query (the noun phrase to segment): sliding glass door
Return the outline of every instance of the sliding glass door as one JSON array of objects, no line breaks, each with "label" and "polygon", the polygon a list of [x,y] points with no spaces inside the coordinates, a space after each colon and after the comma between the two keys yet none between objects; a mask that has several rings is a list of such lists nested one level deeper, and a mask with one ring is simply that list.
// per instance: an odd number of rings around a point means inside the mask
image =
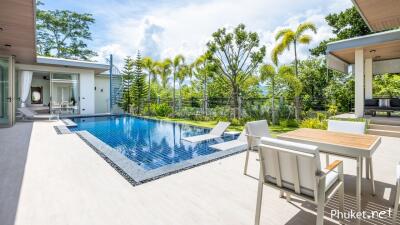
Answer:
[{"label": "sliding glass door", "polygon": [[5,127],[12,126],[14,122],[15,118],[14,102],[14,98],[13,65],[12,63],[13,61],[12,57],[0,57],[0,127]]},{"label": "sliding glass door", "polygon": [[52,113],[61,114],[79,114],[79,99],[80,101],[79,92],[79,74],[55,73],[51,75],[51,90],[50,94],[51,96],[51,100],[50,104]]}]

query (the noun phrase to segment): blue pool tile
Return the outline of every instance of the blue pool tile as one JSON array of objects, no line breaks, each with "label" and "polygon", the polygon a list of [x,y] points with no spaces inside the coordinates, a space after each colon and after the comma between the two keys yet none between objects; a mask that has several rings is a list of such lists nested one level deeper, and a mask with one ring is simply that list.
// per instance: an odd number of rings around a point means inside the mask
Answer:
[{"label": "blue pool tile", "polygon": [[195,144],[182,140],[183,137],[198,135],[208,133],[210,129],[203,128],[175,123],[139,118],[131,116],[106,116],[102,117],[93,117],[73,118],[72,120],[76,123],[76,127],[68,127],[72,132],[85,130],[87,131],[141,167],[145,170],[150,170],[157,169],[164,166],[178,163],[217,152],[218,151],[208,146],[218,143],[235,139],[233,135],[224,136],[219,139],[207,141]]}]

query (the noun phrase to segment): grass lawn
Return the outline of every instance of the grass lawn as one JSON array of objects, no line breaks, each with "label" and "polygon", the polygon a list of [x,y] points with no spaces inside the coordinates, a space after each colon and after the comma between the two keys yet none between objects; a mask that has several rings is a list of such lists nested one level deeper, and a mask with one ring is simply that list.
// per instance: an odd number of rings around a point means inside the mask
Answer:
[{"label": "grass lawn", "polygon": [[[159,117],[145,117],[148,118],[157,119],[159,120],[170,121],[174,122],[187,124],[197,126],[212,128],[216,125],[218,121],[197,121],[179,118]],[[270,126],[269,128],[273,137],[281,133],[283,133],[291,131],[296,129],[298,128],[288,127],[283,127],[278,125],[276,126]],[[233,125],[229,126],[228,130],[233,131],[242,131],[244,127],[245,126],[236,126]]]}]

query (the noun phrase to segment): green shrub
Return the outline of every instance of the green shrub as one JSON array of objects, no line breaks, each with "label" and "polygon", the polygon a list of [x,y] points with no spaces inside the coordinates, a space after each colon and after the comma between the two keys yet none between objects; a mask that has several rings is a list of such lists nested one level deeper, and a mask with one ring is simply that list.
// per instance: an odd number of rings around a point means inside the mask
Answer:
[{"label": "green shrub", "polygon": [[235,118],[234,117],[231,121],[231,125],[234,126],[240,126],[241,125],[241,121]]},{"label": "green shrub", "polygon": [[156,115],[157,116],[165,117],[171,114],[173,110],[172,111],[172,106],[171,108],[168,104],[164,103],[161,103],[163,104],[154,104],[150,107],[154,110],[154,112]]},{"label": "green shrub", "polygon": [[338,106],[334,104],[330,104],[328,107],[328,114],[333,116],[337,114],[338,110]]},{"label": "green shrub", "polygon": [[284,119],[286,120],[281,120],[280,122],[280,126],[285,127],[295,128],[299,127],[299,126],[298,122],[294,119],[287,119],[289,120]]},{"label": "green shrub", "polygon": [[301,120],[300,127],[303,128],[322,129],[327,129],[327,120],[321,120],[318,118],[309,118],[308,119],[304,119],[302,122]]},{"label": "green shrub", "polygon": [[321,121],[326,120],[327,119],[327,115],[325,113],[317,112],[316,114],[316,118]]}]

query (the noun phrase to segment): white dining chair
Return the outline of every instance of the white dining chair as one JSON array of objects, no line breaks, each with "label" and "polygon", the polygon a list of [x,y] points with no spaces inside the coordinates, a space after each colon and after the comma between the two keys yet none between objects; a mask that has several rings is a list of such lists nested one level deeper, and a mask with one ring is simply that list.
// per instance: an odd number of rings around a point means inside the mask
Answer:
[{"label": "white dining chair", "polygon": [[[328,120],[328,131],[340,132],[358,134],[365,134],[366,130],[366,122],[345,121],[337,120]],[[376,192],[375,189],[375,185],[373,171],[373,167],[372,158],[368,156],[365,160],[365,167],[366,175],[367,179],[371,179],[372,193],[374,196]],[[326,154],[326,163],[328,166],[329,162],[329,154]],[[362,161],[360,165],[363,165]]]},{"label": "white dining chair", "polygon": [[258,121],[254,121],[246,123],[245,127],[247,135],[247,147],[245,163],[244,170],[244,174],[247,174],[248,163],[250,150],[257,150],[257,148],[260,143],[261,138],[264,137],[271,137],[268,126],[268,124],[267,120],[260,120]]},{"label": "white dining chair", "polygon": [[260,163],[260,168],[255,220],[255,225],[259,225],[261,212],[263,188],[264,185],[277,189],[284,193],[288,196],[292,195],[317,205],[317,214],[316,225],[322,225],[324,220],[324,207],[334,194],[338,192],[339,200],[339,211],[343,213],[344,207],[344,190],[343,167],[343,162],[339,160],[334,161],[333,163],[324,169],[321,169],[320,154],[317,146],[309,145],[272,138],[261,138],[261,142],[259,151]]}]

